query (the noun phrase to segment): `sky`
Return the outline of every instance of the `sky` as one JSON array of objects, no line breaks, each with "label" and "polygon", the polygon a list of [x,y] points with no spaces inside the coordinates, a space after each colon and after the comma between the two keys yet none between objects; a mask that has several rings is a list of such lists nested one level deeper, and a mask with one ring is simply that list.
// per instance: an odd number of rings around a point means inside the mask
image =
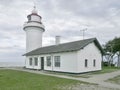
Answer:
[{"label": "sky", "polygon": [[25,45],[26,40],[25,42],[26,35],[24,30],[23,29],[23,25],[27,20],[27,15],[31,14],[34,4],[40,16],[42,16],[42,23],[43,23],[45,27],[45,31],[43,34],[43,46],[56,44],[55,43],[55,36],[59,35],[60,37],[61,35],[61,43],[63,43],[73,41],[80,40],[83,38],[83,34],[82,30],[87,29],[85,32],[85,38],[91,38],[96,37],[102,46],[102,44],[104,44],[115,37],[119,37],[120,35],[120,5],[119,0],[0,0],[0,62],[24,62],[25,57],[21,56],[25,53],[26,48]]}]

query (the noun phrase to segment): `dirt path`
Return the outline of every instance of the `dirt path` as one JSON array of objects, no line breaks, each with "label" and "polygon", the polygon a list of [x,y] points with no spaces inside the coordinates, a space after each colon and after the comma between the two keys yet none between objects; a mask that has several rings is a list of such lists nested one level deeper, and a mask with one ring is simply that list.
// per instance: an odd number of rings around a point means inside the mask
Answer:
[{"label": "dirt path", "polygon": [[[109,73],[102,74],[96,75],[94,75],[86,80],[81,79],[84,81],[85,81],[98,84],[102,86],[114,88],[116,88],[120,89],[120,85],[112,83],[106,82],[105,81],[111,78],[113,78],[119,75],[120,75],[120,70],[118,71],[117,71]],[[80,77],[79,79],[81,80]]]}]

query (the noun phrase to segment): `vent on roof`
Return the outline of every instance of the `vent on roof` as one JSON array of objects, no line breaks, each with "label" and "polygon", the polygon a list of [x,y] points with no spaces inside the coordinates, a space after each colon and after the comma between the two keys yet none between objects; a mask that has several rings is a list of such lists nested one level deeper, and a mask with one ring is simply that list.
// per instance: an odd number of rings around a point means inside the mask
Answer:
[{"label": "vent on roof", "polygon": [[60,36],[56,36],[55,39],[56,46],[57,45],[61,44],[60,43]]}]

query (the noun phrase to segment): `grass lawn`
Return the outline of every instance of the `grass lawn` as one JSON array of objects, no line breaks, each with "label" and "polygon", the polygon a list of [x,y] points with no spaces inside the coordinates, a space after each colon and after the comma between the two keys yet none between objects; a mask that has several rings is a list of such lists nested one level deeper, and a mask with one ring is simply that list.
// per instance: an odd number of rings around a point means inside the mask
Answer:
[{"label": "grass lawn", "polygon": [[115,83],[120,85],[120,75],[111,79],[107,80],[109,82]]},{"label": "grass lawn", "polygon": [[66,89],[64,90],[67,90],[67,87],[66,86],[72,86],[78,84],[85,83],[83,82],[82,82],[74,80],[65,79],[49,76],[43,75],[30,73],[26,72],[18,71],[14,70],[0,69],[0,90],[63,90],[59,88],[64,87],[66,87]]},{"label": "grass lawn", "polygon": [[120,68],[114,67],[103,67],[102,70],[93,72],[90,72],[90,74],[101,74],[113,72],[119,70],[120,70]]}]

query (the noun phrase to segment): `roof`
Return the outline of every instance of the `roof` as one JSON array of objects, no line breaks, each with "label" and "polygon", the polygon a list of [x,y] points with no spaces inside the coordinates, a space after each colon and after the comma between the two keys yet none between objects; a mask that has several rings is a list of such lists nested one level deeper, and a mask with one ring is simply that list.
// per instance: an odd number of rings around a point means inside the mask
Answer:
[{"label": "roof", "polygon": [[48,54],[55,53],[66,52],[77,51],[84,48],[86,46],[90,43],[95,42],[95,44],[99,49],[101,52],[102,54],[103,52],[103,50],[101,46],[96,38],[89,38],[91,39],[86,39],[72,42],[60,44],[59,45],[55,45],[43,47],[36,49],[25,54],[22,56],[30,56],[35,55]]}]

